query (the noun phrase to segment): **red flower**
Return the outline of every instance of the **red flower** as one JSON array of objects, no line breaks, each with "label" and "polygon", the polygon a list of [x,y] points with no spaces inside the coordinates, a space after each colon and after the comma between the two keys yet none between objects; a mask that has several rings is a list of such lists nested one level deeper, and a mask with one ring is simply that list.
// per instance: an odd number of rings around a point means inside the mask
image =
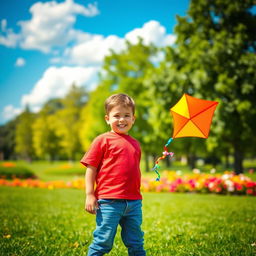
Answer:
[{"label": "red flower", "polygon": [[248,195],[252,195],[253,194],[253,190],[251,189],[247,189],[246,192]]},{"label": "red flower", "polygon": [[235,183],[235,187],[237,191],[242,191],[243,190],[243,186],[241,184]]},{"label": "red flower", "polygon": [[246,184],[246,188],[253,188],[254,186],[254,182],[250,181],[249,180]]}]

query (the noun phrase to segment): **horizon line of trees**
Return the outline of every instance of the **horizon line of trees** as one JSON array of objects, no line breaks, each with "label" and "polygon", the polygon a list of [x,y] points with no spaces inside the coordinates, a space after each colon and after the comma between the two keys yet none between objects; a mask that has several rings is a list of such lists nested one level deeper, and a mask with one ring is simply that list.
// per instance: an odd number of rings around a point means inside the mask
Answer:
[{"label": "horizon line of trees", "polygon": [[169,110],[185,92],[199,98],[218,101],[219,103],[213,119],[210,135],[207,140],[196,138],[187,138],[175,140],[170,146],[176,155],[186,155],[191,167],[195,166],[195,161],[198,156],[208,159],[214,164],[220,161],[225,161],[228,166],[229,155],[233,155],[234,161],[234,170],[238,173],[243,172],[243,161],[245,157],[255,157],[256,147],[256,110],[255,106],[256,92],[256,16],[251,11],[255,4],[253,0],[216,1],[192,0],[186,17],[177,17],[178,24],[175,28],[177,39],[175,45],[171,47],[157,47],[153,45],[145,45],[142,39],[135,45],[127,42],[127,48],[120,53],[113,52],[105,58],[99,84],[95,90],[89,93],[82,87],[73,85],[67,95],[62,99],[52,99],[45,103],[40,112],[36,114],[30,112],[29,107],[15,119],[0,127],[0,152],[4,153],[4,158],[45,159],[51,160],[58,159],[80,159],[82,155],[88,148],[94,137],[108,129],[104,119],[104,100],[113,93],[123,92],[128,94],[135,99],[137,119],[131,133],[141,143],[146,163],[146,169],[150,170],[149,159],[154,158],[161,153],[163,146],[171,135],[173,125]]}]

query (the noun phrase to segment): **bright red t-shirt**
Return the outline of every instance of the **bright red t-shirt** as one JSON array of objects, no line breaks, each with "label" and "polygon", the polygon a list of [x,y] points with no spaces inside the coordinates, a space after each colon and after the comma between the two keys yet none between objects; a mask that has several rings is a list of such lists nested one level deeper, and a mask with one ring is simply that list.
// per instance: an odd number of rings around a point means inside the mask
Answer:
[{"label": "bright red t-shirt", "polygon": [[103,134],[102,134],[95,138],[88,151],[81,160],[81,163],[86,166],[90,165],[97,168],[95,197],[99,199],[126,199],[134,200],[143,199],[140,192],[141,176],[139,164],[141,156],[140,144],[135,139],[128,135],[119,134],[112,132],[108,132]]}]

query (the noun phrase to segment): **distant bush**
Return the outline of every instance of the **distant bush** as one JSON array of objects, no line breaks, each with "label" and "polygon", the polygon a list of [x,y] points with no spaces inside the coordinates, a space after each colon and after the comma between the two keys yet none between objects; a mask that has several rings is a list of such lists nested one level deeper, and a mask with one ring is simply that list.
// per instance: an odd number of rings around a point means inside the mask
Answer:
[{"label": "distant bush", "polygon": [[32,171],[27,168],[22,166],[18,166],[14,164],[10,163],[2,163],[4,164],[0,165],[0,178],[10,179],[17,178],[23,179],[32,178],[36,178],[36,176]]}]

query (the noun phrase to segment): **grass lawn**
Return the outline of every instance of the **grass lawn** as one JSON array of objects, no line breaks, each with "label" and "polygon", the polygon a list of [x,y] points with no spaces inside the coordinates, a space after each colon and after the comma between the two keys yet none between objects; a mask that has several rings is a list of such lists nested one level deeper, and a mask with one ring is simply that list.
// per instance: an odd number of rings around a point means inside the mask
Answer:
[{"label": "grass lawn", "polygon": [[[148,256],[209,255],[213,256],[230,255],[256,255],[256,197],[187,194],[157,193],[145,193],[143,204],[144,219],[143,228],[145,232],[145,246]],[[91,241],[95,217],[84,212],[84,194],[83,190],[65,189],[46,190],[37,188],[33,189],[14,187],[0,187],[0,255],[11,256],[17,255],[44,256],[86,255],[88,245]],[[114,247],[109,256],[117,256],[127,255],[126,250],[118,234],[116,238]]]},{"label": "grass lawn", "polygon": [[[83,178],[86,170],[79,161],[67,162],[69,161],[56,161],[52,162],[42,161],[34,161],[30,163],[23,161],[16,161],[15,163],[19,166],[24,166],[31,170],[40,180],[47,181],[59,180],[68,181],[79,178]],[[175,162],[169,167],[166,166],[164,160],[161,164],[160,175],[165,170],[170,170],[175,171],[179,170],[185,173],[191,173],[191,169],[187,166],[182,166],[179,162]],[[149,172],[142,171],[142,176],[154,179],[157,177],[156,173],[150,169]],[[253,173],[253,174],[248,173],[248,169],[246,169],[244,174],[249,177],[253,180],[256,180],[256,171]],[[255,161],[245,161],[245,166],[251,166],[256,170],[256,166]],[[212,167],[208,166],[203,166],[205,167],[199,168],[202,172],[209,173]],[[222,166],[220,166],[216,169],[217,173],[223,173],[226,169]],[[141,170],[144,170],[143,161],[142,162]],[[227,170],[232,172],[232,168]],[[153,163],[152,166],[153,169]]]}]

